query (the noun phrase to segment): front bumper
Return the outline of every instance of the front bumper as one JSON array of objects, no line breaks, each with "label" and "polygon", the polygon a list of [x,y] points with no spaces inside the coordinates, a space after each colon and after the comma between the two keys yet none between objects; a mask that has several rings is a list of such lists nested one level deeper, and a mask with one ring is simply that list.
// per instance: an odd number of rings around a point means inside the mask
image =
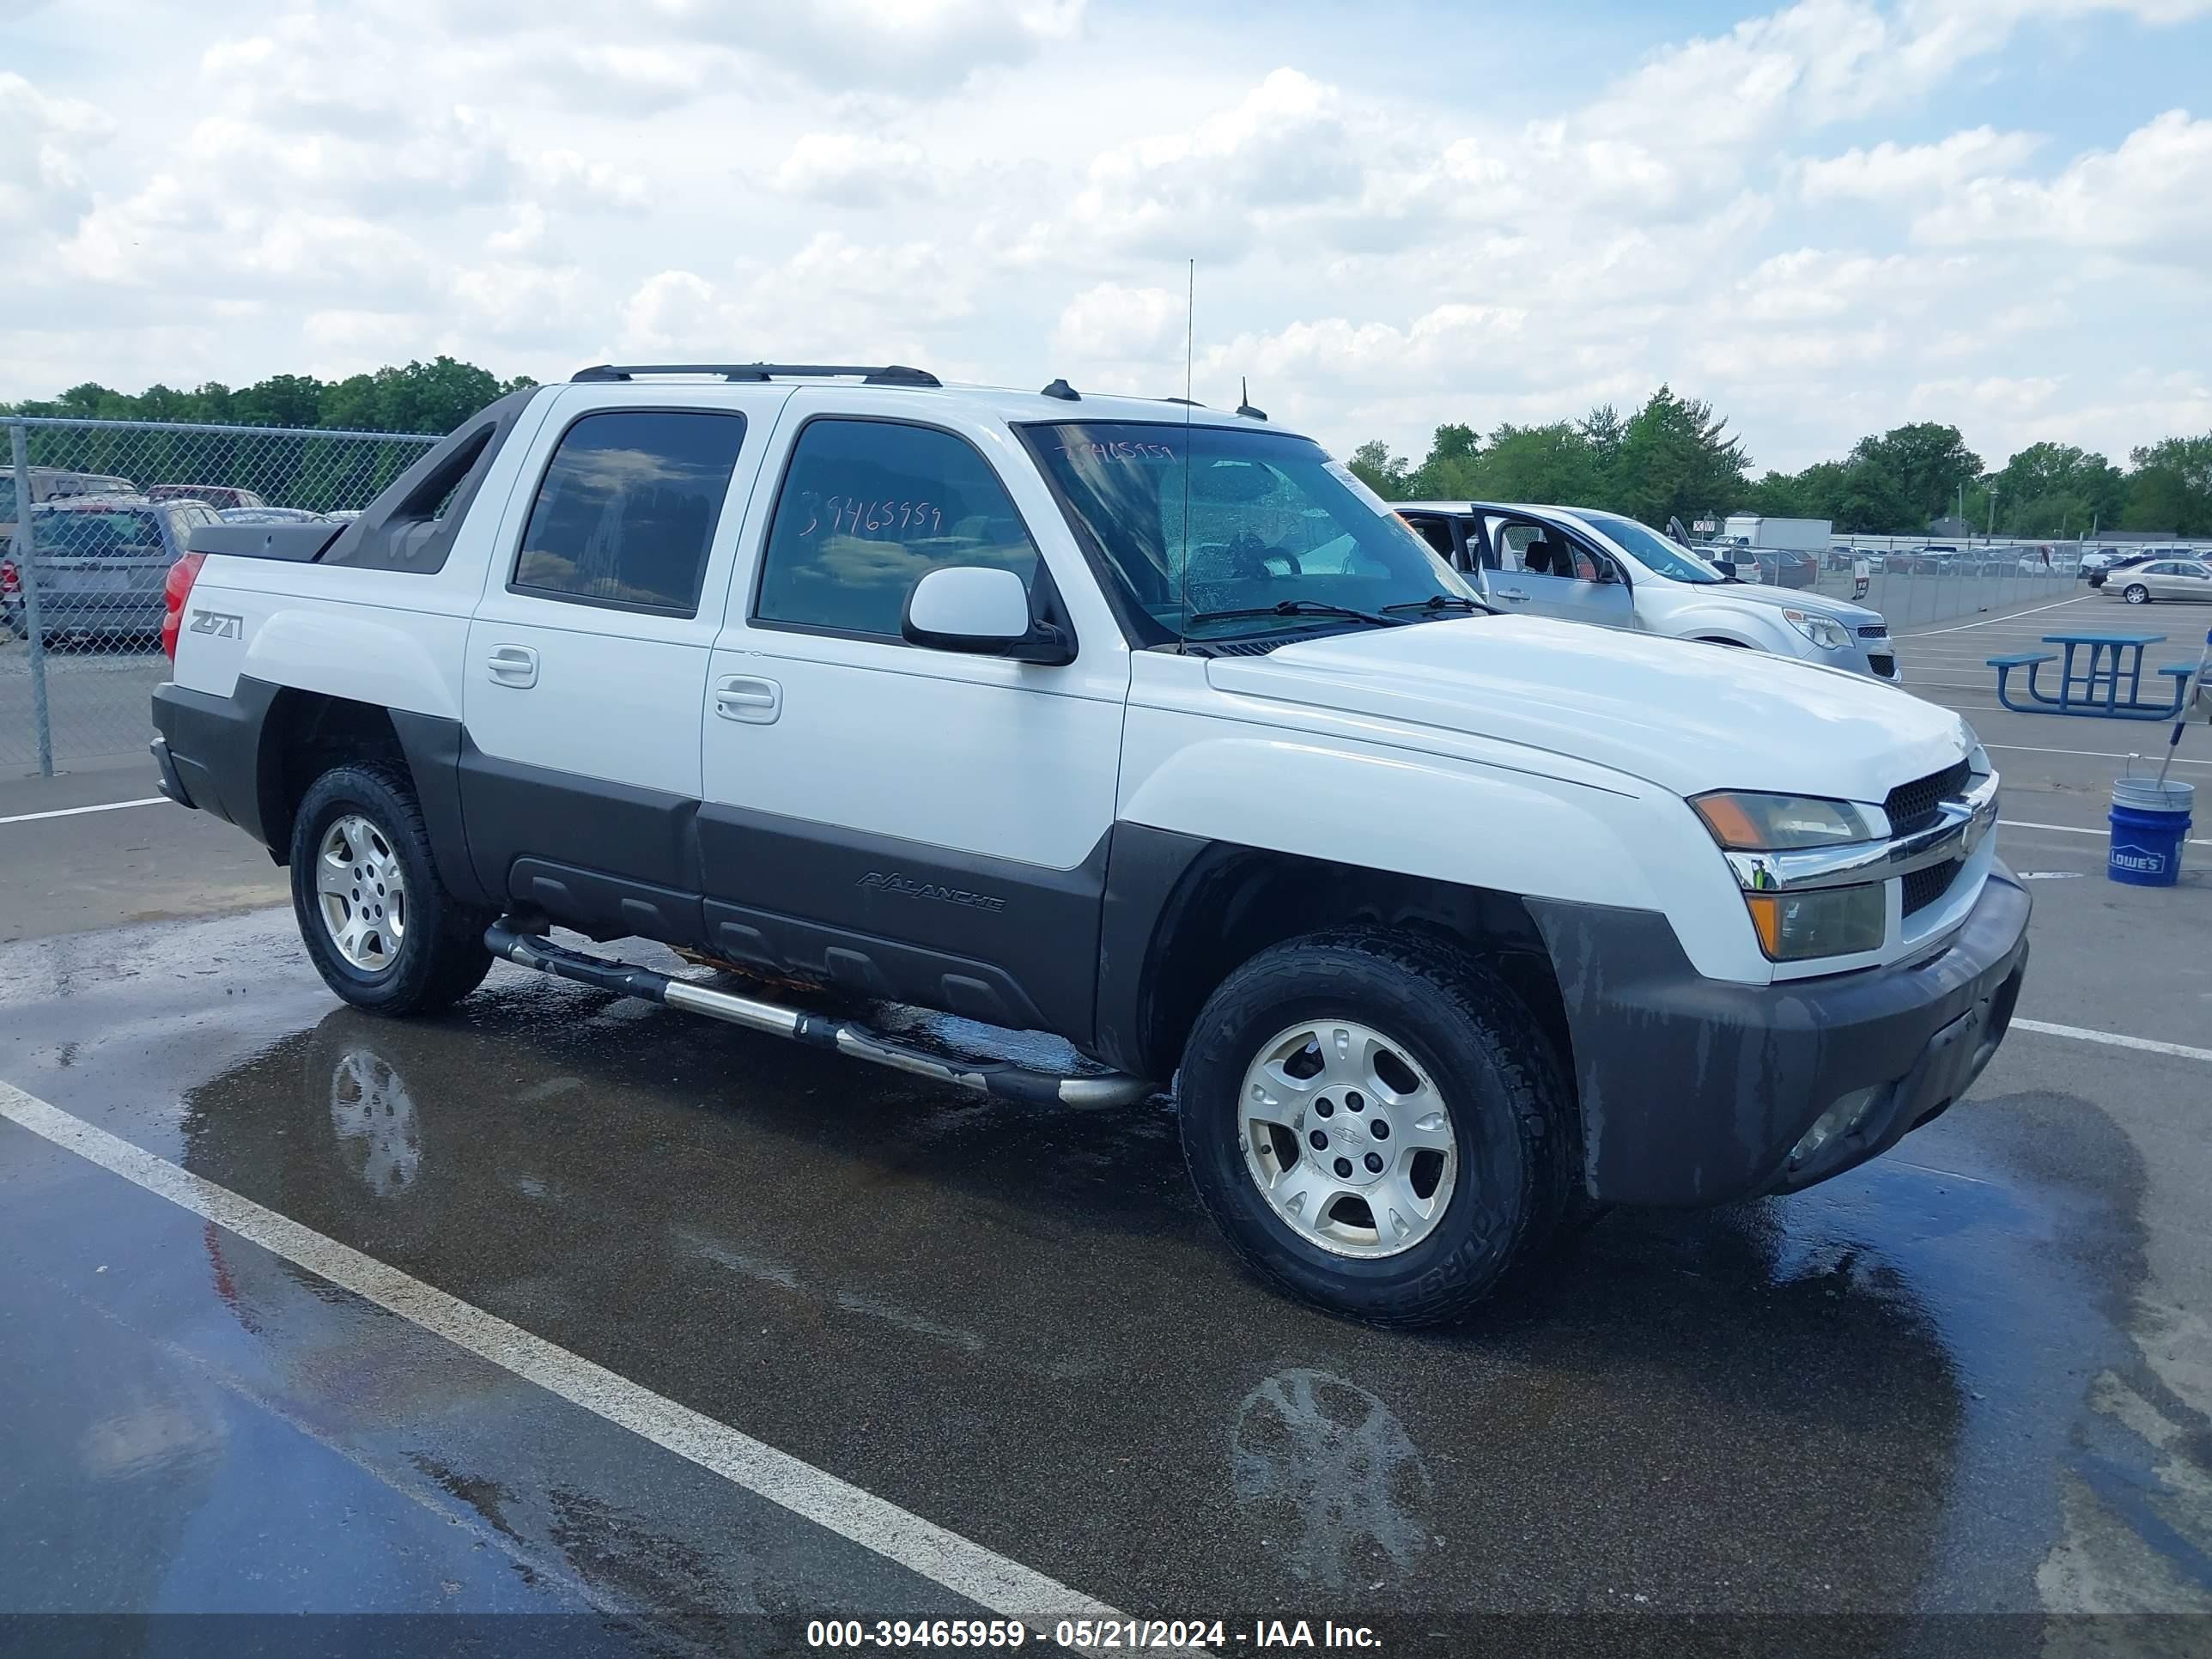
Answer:
[{"label": "front bumper", "polygon": [[[2027,958],[2028,896],[2002,866],[1996,866],[1966,921],[1937,952],[1914,963],[1759,988],[1705,979],[1691,967],[1666,919],[1658,914],[1532,900],[1528,904],[1550,948],[1565,1004],[1583,1115],[1587,1190],[1600,1201],[1633,1205],[1711,1205],[1812,1185],[1877,1155],[1964,1094],[1994,1054],[2012,1018]],[[1790,1153],[1821,1115],[1847,1094],[1873,1091],[1859,1122],[1794,1166]]]}]

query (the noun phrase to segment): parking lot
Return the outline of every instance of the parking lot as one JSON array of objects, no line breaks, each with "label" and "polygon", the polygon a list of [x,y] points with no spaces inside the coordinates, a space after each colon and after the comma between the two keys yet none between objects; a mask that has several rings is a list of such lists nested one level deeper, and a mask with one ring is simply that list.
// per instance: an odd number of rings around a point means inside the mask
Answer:
[{"label": "parking lot", "polygon": [[[542,1613],[561,1620],[475,1627],[535,1650],[809,1651],[808,1620],[1092,1617],[1224,1621],[1225,1650],[1260,1650],[1262,1619],[1367,1627],[1386,1653],[1702,1650],[2022,1654],[2203,1650],[2212,1565],[2212,814],[2201,813],[2180,887],[2145,890],[2105,879],[2103,816],[2113,776],[2166,727],[2002,712],[1984,661],[2063,625],[2116,626],[2118,607],[2063,580],[1918,624],[1899,642],[1909,690],[1966,713],[2005,775],[2001,853],[2034,894],[2033,958],[2014,1032],[1969,1097],[1886,1158],[1802,1195],[1700,1214],[1613,1214],[1466,1329],[1408,1336],[1343,1324],[1285,1301],[1239,1271],[1192,1199],[1166,1103],[1114,1112],[1007,1106],[507,967],[448,1017],[400,1024],[338,1007],[304,959],[278,871],[234,830],[160,803],[136,761],[0,785],[0,1342],[19,1358],[0,1443],[0,1605],[35,1612]],[[2149,664],[2191,656],[2206,617],[2176,607]],[[2175,775],[2212,787],[2212,731],[2189,732]]]}]

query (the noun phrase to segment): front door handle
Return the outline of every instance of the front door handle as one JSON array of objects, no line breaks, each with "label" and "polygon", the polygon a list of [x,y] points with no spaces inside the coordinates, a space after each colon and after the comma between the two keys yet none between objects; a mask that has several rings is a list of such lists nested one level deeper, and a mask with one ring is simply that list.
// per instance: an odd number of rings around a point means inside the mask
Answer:
[{"label": "front door handle", "polygon": [[486,667],[491,678],[496,683],[519,689],[527,689],[536,684],[538,668],[538,654],[533,648],[518,645],[502,645],[495,647],[486,659]]},{"label": "front door handle", "polygon": [[1514,603],[1528,603],[1529,596],[1523,590],[1501,590],[1499,597]]},{"label": "front door handle", "polygon": [[780,717],[781,689],[776,681],[755,677],[726,676],[714,682],[714,696],[716,712],[720,717],[744,723],[772,724]]}]

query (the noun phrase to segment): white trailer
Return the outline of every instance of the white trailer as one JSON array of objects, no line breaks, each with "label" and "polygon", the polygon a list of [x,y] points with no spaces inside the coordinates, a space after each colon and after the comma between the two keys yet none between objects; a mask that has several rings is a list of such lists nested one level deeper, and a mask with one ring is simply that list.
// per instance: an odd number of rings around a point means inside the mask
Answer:
[{"label": "white trailer", "polygon": [[1831,543],[1832,520],[1746,514],[1729,516],[1723,533],[1724,538],[1758,550],[1808,552],[1817,555],[1825,554]]}]

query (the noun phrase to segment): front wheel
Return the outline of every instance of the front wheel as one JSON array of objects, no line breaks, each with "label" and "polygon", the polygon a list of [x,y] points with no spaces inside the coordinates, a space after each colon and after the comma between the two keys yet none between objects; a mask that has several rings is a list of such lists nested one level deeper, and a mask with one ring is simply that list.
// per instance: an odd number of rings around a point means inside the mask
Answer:
[{"label": "front wheel", "polygon": [[289,854],[295,908],[307,951],[327,985],[347,1003],[376,1012],[405,1014],[441,1009],[474,990],[489,971],[491,957],[482,939],[491,916],[463,905],[447,890],[437,872],[421,810],[404,769],[380,762],[334,767],[309,787],[296,813]]},{"label": "front wheel", "polygon": [[1233,972],[1206,1005],[1185,1053],[1177,1093],[1183,1150],[1201,1201],[1245,1263],[1304,1300],[1380,1326],[1427,1326],[1462,1316],[1553,1234],[1580,1172],[1571,1099],[1549,1044],[1526,1007],[1500,982],[1451,945],[1420,936],[1355,928],[1297,939],[1263,952]]},{"label": "front wheel", "polygon": [[2130,584],[2124,591],[2124,600],[2130,605],[2142,605],[2148,602],[2150,596],[2146,587],[2141,584]]}]

